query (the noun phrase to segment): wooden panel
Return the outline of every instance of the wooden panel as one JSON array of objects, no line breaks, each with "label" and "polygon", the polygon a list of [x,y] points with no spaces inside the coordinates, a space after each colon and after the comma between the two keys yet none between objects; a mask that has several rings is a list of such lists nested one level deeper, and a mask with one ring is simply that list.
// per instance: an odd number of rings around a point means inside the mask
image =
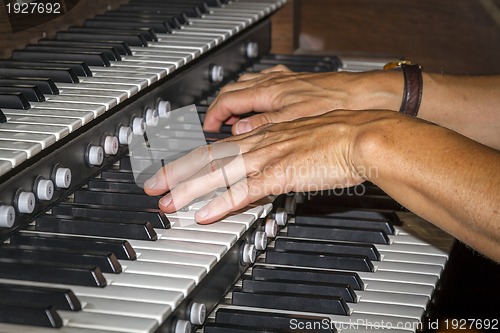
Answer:
[{"label": "wooden panel", "polygon": [[390,0],[300,0],[300,33],[304,41],[317,39],[322,45],[315,50],[315,44],[307,45],[303,42],[301,51],[321,51],[346,52],[369,54],[397,54],[420,63],[428,70],[451,73],[500,73],[500,64],[498,60],[500,53],[500,30],[497,11],[485,7],[492,4],[494,9],[500,7],[500,1],[494,0],[471,1],[467,0],[408,0],[404,1]]},{"label": "wooden panel", "polygon": [[274,53],[293,53],[298,47],[298,26],[299,20],[298,13],[298,0],[289,0],[286,5],[273,15],[272,20],[272,47],[271,51]]}]

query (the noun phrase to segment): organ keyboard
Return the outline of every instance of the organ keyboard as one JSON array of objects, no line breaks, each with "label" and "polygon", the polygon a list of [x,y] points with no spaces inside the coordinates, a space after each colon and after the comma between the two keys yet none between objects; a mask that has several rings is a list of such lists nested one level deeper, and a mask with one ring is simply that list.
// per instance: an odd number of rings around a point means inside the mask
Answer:
[{"label": "organ keyboard", "polygon": [[[62,332],[75,333],[138,332],[190,332],[193,328],[202,332],[288,332],[292,331],[369,332],[381,325],[393,332],[414,332],[423,324],[437,290],[453,240],[447,235],[409,213],[373,185],[362,185],[363,195],[321,193],[307,198],[300,194],[267,198],[210,226],[194,224],[193,215],[200,202],[175,215],[162,214],[157,208],[157,197],[147,197],[135,183],[128,151],[129,138],[143,135],[145,128],[156,126],[155,118],[167,116],[169,109],[196,103],[200,121],[218,89],[244,71],[258,71],[281,62],[296,71],[361,70],[379,68],[386,61],[340,59],[336,57],[269,55],[270,15],[284,4],[285,0],[200,1],[196,0],[132,0],[127,4],[85,21],[84,26],[73,26],[13,52],[10,59],[0,61],[0,108],[6,119],[0,126],[0,233],[3,243],[0,249],[0,332]],[[208,143],[230,134],[230,128],[224,125],[220,133],[205,133]]]}]

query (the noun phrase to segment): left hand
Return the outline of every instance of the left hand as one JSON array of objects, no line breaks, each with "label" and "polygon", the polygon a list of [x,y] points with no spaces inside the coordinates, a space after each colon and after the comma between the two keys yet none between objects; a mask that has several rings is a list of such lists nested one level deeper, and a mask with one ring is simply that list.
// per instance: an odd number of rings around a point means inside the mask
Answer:
[{"label": "left hand", "polygon": [[252,202],[269,195],[275,195],[291,192],[316,191],[357,185],[365,180],[356,168],[356,142],[358,135],[365,125],[389,111],[380,112],[372,111],[335,111],[312,117],[296,119],[292,121],[275,124],[266,124],[248,133],[226,139],[208,146],[204,146],[165,166],[143,185],[145,192],[150,195],[160,195],[170,191],[159,201],[159,206],[162,211],[170,213],[217,189],[226,188],[227,190],[197,212],[195,218],[197,222],[207,224],[218,220],[229,213],[245,207]]}]

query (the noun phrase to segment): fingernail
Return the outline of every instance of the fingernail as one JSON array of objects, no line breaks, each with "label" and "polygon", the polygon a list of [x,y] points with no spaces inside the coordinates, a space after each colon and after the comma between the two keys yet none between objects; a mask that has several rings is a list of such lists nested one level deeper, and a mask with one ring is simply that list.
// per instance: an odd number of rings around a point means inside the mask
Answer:
[{"label": "fingernail", "polygon": [[144,187],[150,188],[154,188],[157,182],[156,176],[151,177],[153,178],[147,179],[144,183]]},{"label": "fingernail", "polygon": [[236,132],[237,134],[241,134],[246,133],[252,130],[252,128],[250,122],[246,120],[240,120],[236,125]]},{"label": "fingernail", "polygon": [[198,222],[208,216],[209,210],[205,205],[204,207],[203,207],[195,213],[195,220]]},{"label": "fingernail", "polygon": [[160,199],[160,201],[159,201],[161,206],[168,207],[172,201],[172,197],[170,193]]}]

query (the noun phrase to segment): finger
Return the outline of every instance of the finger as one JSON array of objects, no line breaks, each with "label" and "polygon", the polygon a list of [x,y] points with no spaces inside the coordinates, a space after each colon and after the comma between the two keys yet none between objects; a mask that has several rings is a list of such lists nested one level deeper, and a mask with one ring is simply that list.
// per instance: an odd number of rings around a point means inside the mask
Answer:
[{"label": "finger", "polygon": [[295,104],[289,105],[276,112],[270,112],[258,114],[248,117],[242,119],[237,122],[233,125],[232,130],[233,135],[239,135],[250,132],[256,128],[266,124],[274,123],[278,123],[292,120],[303,117],[308,115],[306,106],[302,103]]},{"label": "finger", "polygon": [[269,68],[263,69],[260,73],[283,72],[292,72],[287,66],[280,64],[277,65]]},{"label": "finger", "polygon": [[235,156],[239,154],[240,150],[238,145],[234,143],[217,143],[200,147],[194,150],[182,157],[168,164],[162,168],[151,178],[144,183],[144,190],[149,195],[160,195],[173,188],[179,183],[195,175],[213,160],[230,156]]},{"label": "finger", "polygon": [[247,174],[242,155],[238,156],[228,157],[213,161],[207,165],[198,173],[189,179],[179,184],[170,191],[171,192],[159,201],[159,206],[162,211],[169,212],[173,212],[189,204],[194,200],[203,196],[219,188],[227,188],[242,179],[245,179]]},{"label": "finger", "polygon": [[204,121],[203,128],[206,131],[218,131],[222,123],[223,123],[232,116],[245,114],[252,111],[262,112],[269,111],[273,111],[279,108],[274,103],[275,88],[258,86],[245,89],[225,92],[217,97],[208,110]]}]

